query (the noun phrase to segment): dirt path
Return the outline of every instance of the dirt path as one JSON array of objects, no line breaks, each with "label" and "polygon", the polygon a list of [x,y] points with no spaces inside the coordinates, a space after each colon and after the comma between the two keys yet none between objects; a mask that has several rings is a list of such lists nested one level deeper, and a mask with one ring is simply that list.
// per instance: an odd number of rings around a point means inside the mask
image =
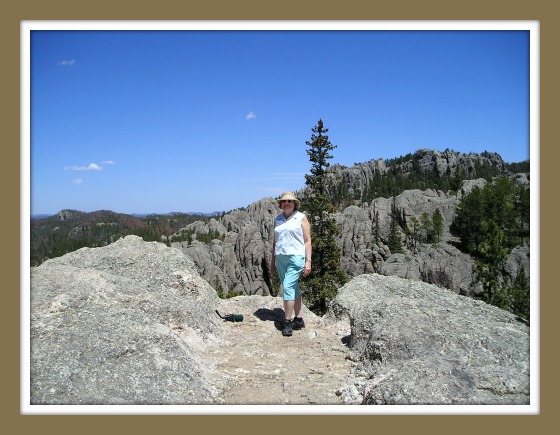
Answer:
[{"label": "dirt path", "polygon": [[244,315],[244,321],[238,323],[224,322],[225,336],[216,343],[204,346],[201,356],[211,362],[214,377],[219,378],[225,392],[219,399],[220,404],[266,405],[305,404],[324,405],[349,403],[339,388],[347,384],[354,363],[346,358],[348,351],[345,341],[350,332],[349,324],[342,322],[329,324],[306,309],[302,312],[306,325],[304,329],[294,331],[292,337],[283,337],[276,320],[283,318],[282,301],[277,298],[256,296],[235,298],[224,301],[220,313],[238,313]]}]

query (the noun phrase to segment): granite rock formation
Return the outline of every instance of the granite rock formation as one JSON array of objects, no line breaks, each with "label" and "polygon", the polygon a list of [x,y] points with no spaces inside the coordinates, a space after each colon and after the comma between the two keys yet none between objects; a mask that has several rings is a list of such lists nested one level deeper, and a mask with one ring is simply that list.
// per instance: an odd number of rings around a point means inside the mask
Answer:
[{"label": "granite rock formation", "polygon": [[[482,302],[421,282],[372,274],[359,276],[339,290],[327,316],[335,318],[349,317],[351,326],[350,350],[352,359],[357,362],[364,378],[359,389],[363,405],[410,405],[425,404],[454,405],[507,404],[528,405],[530,401],[530,335],[528,326],[512,314]],[[342,392],[351,396],[357,391],[351,386]]]},{"label": "granite rock formation", "polygon": [[[269,296],[240,296],[221,300],[214,289],[199,275],[193,262],[177,249],[129,236],[103,248],[83,248],[30,269],[30,405],[156,405],[307,404],[343,405],[424,404],[529,404],[529,327],[505,311],[423,282],[372,274],[356,277],[341,289],[325,317],[317,317],[304,306],[303,315],[307,326],[289,338],[283,337],[275,322],[283,317],[281,298]],[[238,323],[224,322],[215,312],[244,314],[244,320]]]}]

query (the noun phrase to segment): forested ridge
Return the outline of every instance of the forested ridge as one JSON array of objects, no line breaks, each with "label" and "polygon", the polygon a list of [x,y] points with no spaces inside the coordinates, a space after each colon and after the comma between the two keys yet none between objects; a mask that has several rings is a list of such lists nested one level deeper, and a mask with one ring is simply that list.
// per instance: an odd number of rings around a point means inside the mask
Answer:
[{"label": "forested ridge", "polygon": [[127,235],[136,235],[141,237],[146,241],[163,241],[169,244],[169,238],[174,234],[191,223],[198,221],[210,220],[211,216],[200,214],[177,213],[163,214],[151,214],[144,216],[129,215],[106,210],[91,212],[85,212],[74,210],[63,210],[55,215],[32,219],[30,227],[31,231],[30,238],[31,247],[30,254],[31,266],[37,266],[47,259],[60,256],[84,247],[98,247],[105,246]]},{"label": "forested ridge", "polygon": [[[457,165],[454,171],[447,169],[442,175],[438,172],[437,167],[427,168],[420,163],[420,154],[427,151],[423,150],[384,161],[387,170],[383,171],[376,169],[372,178],[366,183],[362,189],[353,189],[344,178],[336,177],[332,180],[331,189],[331,197],[339,209],[343,209],[349,205],[370,202],[376,198],[382,197],[387,198],[398,195],[407,190],[417,189],[424,190],[428,189],[439,190],[446,192],[456,193],[460,187],[463,181],[482,178],[490,182],[496,177],[504,175],[510,175],[530,172],[530,164],[529,160],[521,162],[509,163],[504,163],[503,168],[491,163],[485,159],[474,159],[471,167],[464,169]],[[485,152],[479,155],[484,158],[493,154]],[[450,150],[444,150],[443,155],[456,153]],[[347,167],[341,166],[342,172]],[[361,165],[356,163],[355,167]]]}]

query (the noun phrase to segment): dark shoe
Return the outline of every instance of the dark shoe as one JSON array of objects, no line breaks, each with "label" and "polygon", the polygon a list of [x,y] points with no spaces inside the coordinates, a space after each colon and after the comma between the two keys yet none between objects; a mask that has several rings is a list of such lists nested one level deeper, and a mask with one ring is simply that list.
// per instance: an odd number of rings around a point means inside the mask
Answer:
[{"label": "dark shoe", "polygon": [[282,335],[285,336],[291,336],[292,334],[292,321],[290,320],[286,320],[282,331]]},{"label": "dark shoe", "polygon": [[298,330],[306,327],[302,317],[295,317],[292,322],[292,326],[293,330]]}]

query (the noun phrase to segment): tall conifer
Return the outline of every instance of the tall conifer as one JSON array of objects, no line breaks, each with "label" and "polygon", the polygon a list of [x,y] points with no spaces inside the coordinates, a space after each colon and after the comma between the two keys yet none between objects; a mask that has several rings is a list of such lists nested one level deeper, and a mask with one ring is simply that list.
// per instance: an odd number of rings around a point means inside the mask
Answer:
[{"label": "tall conifer", "polygon": [[403,253],[403,248],[401,240],[401,234],[399,224],[399,211],[396,205],[396,200],[394,195],[391,206],[391,213],[390,228],[389,235],[388,246],[392,254],[395,253]]},{"label": "tall conifer", "polygon": [[307,190],[305,197],[305,211],[311,227],[312,249],[312,274],[303,280],[304,300],[312,311],[320,315],[325,314],[329,301],[335,297],[339,287],[347,282],[348,278],[341,266],[341,251],[336,242],[336,236],[341,232],[333,215],[337,211],[332,201],[330,193],[332,188],[327,171],[330,165],[328,160],[332,158],[331,151],[336,148],[329,140],[327,133],[328,129],[324,127],[323,121],[319,119],[318,123],[312,130],[311,140],[306,142],[309,148],[307,152],[311,165],[310,175],[305,175]]},{"label": "tall conifer", "polygon": [[436,245],[438,243],[439,243],[443,234],[444,228],[444,219],[442,214],[439,208],[438,209],[437,207],[432,216],[432,226]]}]

